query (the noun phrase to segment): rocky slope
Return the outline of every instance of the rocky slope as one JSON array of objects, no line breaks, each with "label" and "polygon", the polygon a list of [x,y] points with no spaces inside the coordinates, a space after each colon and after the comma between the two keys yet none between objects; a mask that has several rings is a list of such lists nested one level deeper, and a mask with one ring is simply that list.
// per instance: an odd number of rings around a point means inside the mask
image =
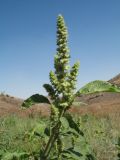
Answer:
[{"label": "rocky slope", "polygon": [[109,82],[113,84],[115,84],[120,87],[120,74],[118,74],[118,75],[108,81]]}]

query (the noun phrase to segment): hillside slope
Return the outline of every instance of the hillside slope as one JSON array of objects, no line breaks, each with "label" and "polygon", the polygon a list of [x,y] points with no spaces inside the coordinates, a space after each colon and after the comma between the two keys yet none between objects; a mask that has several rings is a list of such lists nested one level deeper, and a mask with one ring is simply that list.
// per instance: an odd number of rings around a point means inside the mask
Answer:
[{"label": "hillside slope", "polygon": [[21,104],[23,103],[23,99],[21,99],[13,97],[6,95],[0,95],[0,116],[11,115],[27,116],[31,116],[31,117],[37,114],[43,114],[41,115],[45,116],[49,115],[50,111],[48,106],[43,104],[40,105],[36,105],[30,108],[31,109],[27,109],[25,110],[21,109]]},{"label": "hillside slope", "polygon": [[80,114],[91,113],[95,115],[107,115],[113,113],[115,113],[120,114],[120,93],[104,92],[99,92],[101,93],[96,93],[92,94],[82,95],[76,98],[76,101],[80,102],[84,102],[82,103],[84,104],[79,107],[76,107],[72,108],[72,112],[75,112]]},{"label": "hillside slope", "polygon": [[[76,101],[81,102],[83,102],[83,105],[81,105],[81,109],[77,108],[73,108],[72,111],[74,112],[81,113],[79,114],[84,113],[84,114],[89,112],[90,113],[102,115],[106,115],[107,114],[117,112],[115,113],[120,113],[120,87],[120,74],[118,74],[118,75],[111,79],[107,82],[103,81],[99,81],[99,80],[91,82],[86,85],[79,90],[79,95],[76,100]],[[97,93],[94,93],[95,92]]]},{"label": "hillside slope", "polygon": [[[74,112],[80,114],[91,113],[97,115],[105,115],[111,113],[115,113],[115,112],[120,114],[120,93],[110,92],[105,92],[105,91],[103,86],[102,90],[100,90],[101,92],[99,92],[92,94],[93,89],[92,86],[90,91],[92,92],[85,95],[81,95],[76,98],[76,101],[81,102],[81,106],[75,107],[73,106],[71,110],[71,112]],[[6,95],[0,95],[0,116],[2,116],[10,114],[14,115],[15,114],[22,116],[31,116],[31,117],[37,114],[43,114],[41,115],[48,116],[50,113],[50,106],[44,104],[38,105],[36,105],[31,108],[26,110],[22,110],[20,107],[23,101],[22,99],[17,98]],[[109,82],[118,86],[120,86],[120,74],[108,81]],[[107,85],[107,89],[111,89],[108,87]],[[108,85],[109,84],[105,82],[105,84],[106,84]],[[102,92],[103,90],[104,92]]]},{"label": "hillside slope", "polygon": [[120,74],[118,74],[118,75],[114,77],[107,82],[109,82],[116,85],[120,87]]}]

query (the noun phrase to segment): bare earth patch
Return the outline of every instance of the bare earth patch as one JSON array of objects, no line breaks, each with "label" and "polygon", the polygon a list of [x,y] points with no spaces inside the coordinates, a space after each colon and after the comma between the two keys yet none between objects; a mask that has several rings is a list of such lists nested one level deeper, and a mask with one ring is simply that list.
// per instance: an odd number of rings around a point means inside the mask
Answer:
[{"label": "bare earth patch", "polygon": [[[72,109],[71,107],[70,112],[77,114],[82,114],[91,113],[91,114],[103,116],[106,115],[113,113],[120,113],[120,93],[107,93],[103,92],[105,93],[98,93],[81,96],[76,98],[76,101],[80,102],[84,102],[79,106],[72,106]],[[50,106],[45,104],[36,105],[30,108],[25,110],[21,109],[21,105],[23,101],[23,100],[18,98],[12,97],[8,95],[0,95],[0,116],[3,116],[11,114],[16,114],[22,116],[31,116],[31,117],[35,115],[49,116],[50,114]],[[110,82],[119,86],[120,86],[120,74],[119,74],[110,80],[108,81]]]},{"label": "bare earth patch", "polygon": [[[76,101],[84,103],[79,106],[72,106],[72,109],[71,107],[70,112],[77,114],[82,114],[91,113],[95,115],[107,115],[111,113],[120,113],[120,93],[95,93],[97,94],[93,94],[81,96],[76,98]],[[29,109],[21,109],[21,105],[23,101],[24,100],[8,96],[3,95],[1,96],[0,97],[0,116],[3,116],[11,114],[16,114],[22,116],[31,116],[37,115],[48,116],[50,113],[50,106],[45,104],[39,104],[34,106]]]}]

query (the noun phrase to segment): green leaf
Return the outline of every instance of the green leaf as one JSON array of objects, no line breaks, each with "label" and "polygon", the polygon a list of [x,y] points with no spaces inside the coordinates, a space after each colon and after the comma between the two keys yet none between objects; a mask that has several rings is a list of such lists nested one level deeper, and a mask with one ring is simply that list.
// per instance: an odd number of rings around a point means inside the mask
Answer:
[{"label": "green leaf", "polygon": [[81,131],[78,125],[74,120],[72,116],[70,114],[66,114],[65,116],[69,124],[69,127],[75,130],[79,135],[84,136],[83,132]]},{"label": "green leaf", "polygon": [[46,127],[44,131],[44,133],[46,136],[50,136],[50,128],[48,127]]},{"label": "green leaf", "polygon": [[15,152],[11,153],[7,152],[2,156],[2,159],[0,160],[24,160],[22,159],[27,160],[29,156],[29,154],[24,152],[23,153]]},{"label": "green leaf", "polygon": [[40,103],[45,103],[50,104],[50,102],[47,97],[46,97],[42,95],[37,94],[33,95],[27,99],[23,102],[22,107],[28,108],[35,104]]},{"label": "green leaf", "polygon": [[46,90],[47,91],[49,96],[53,99],[54,99],[55,95],[55,91],[53,87],[51,86],[53,85],[48,84],[44,84],[43,86]]},{"label": "green leaf", "polygon": [[82,94],[82,95],[85,94],[90,94],[100,92],[116,92],[120,93],[120,88],[115,85],[112,84],[108,82],[99,80],[95,80],[97,81],[93,81],[87,84],[79,90],[76,94],[77,96],[78,94],[78,96]]},{"label": "green leaf", "polygon": [[69,148],[65,150],[64,150],[62,154],[63,159],[64,158],[67,158],[73,160],[81,160],[82,155],[79,151],[75,151],[73,148]]},{"label": "green leaf", "polygon": [[66,118],[67,117],[61,117],[60,120],[61,123],[63,128],[66,129],[70,128],[69,127],[69,124]]},{"label": "green leaf", "polygon": [[36,125],[32,132],[33,134],[34,135],[42,137],[44,137],[44,130],[46,125],[44,124],[46,123],[40,123]]},{"label": "green leaf", "polygon": [[93,153],[91,149],[91,147],[86,141],[84,137],[81,137],[77,138],[74,148],[76,152],[77,150],[79,152],[80,150],[80,152],[83,156],[85,159],[86,160],[95,160],[95,158],[93,154],[92,156]]},{"label": "green leaf", "polygon": [[73,128],[69,128],[67,132],[60,133],[62,134],[60,135],[66,136],[67,136],[67,137],[72,135],[77,136],[78,136],[78,134]]}]

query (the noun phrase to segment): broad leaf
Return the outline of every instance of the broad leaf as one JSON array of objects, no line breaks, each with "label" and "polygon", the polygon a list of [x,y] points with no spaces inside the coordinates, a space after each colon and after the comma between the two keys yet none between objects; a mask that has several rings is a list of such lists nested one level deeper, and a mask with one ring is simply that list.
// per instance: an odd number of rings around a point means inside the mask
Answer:
[{"label": "broad leaf", "polygon": [[116,92],[120,93],[120,88],[117,86],[105,81],[97,80],[95,81],[93,81],[87,84],[79,90],[76,94],[76,95],[80,96],[78,95],[85,94],[90,94],[100,92]]},{"label": "broad leaf", "polygon": [[65,117],[67,120],[69,124],[69,127],[73,129],[80,135],[84,136],[83,132],[81,131],[78,125],[74,120],[72,116],[70,114],[66,114]]},{"label": "broad leaf", "polygon": [[44,130],[46,126],[46,124],[42,122],[40,123],[38,123],[35,127],[32,132],[32,134],[40,137],[44,137],[45,136],[44,131]]},{"label": "broad leaf", "polygon": [[63,128],[66,129],[70,128],[69,127],[69,124],[66,118],[65,117],[61,117],[60,120],[61,123]]},{"label": "broad leaf", "polygon": [[75,151],[73,148],[69,148],[65,150],[64,150],[62,154],[62,157],[65,158],[72,160],[81,160],[82,156],[82,155],[79,151]]},{"label": "broad leaf", "polygon": [[22,107],[28,108],[35,104],[40,103],[45,103],[50,104],[50,102],[47,97],[46,97],[42,95],[37,94],[33,95],[27,99],[23,102]]},{"label": "broad leaf", "polygon": [[95,160],[95,157],[90,153],[92,153],[91,146],[89,145],[84,137],[81,137],[77,138],[74,148],[74,150],[81,153],[85,159],[86,160]]},{"label": "broad leaf", "polygon": [[51,86],[53,85],[48,84],[44,84],[43,86],[46,90],[47,91],[49,96],[53,99],[54,99],[55,95],[55,91],[53,87]]}]

